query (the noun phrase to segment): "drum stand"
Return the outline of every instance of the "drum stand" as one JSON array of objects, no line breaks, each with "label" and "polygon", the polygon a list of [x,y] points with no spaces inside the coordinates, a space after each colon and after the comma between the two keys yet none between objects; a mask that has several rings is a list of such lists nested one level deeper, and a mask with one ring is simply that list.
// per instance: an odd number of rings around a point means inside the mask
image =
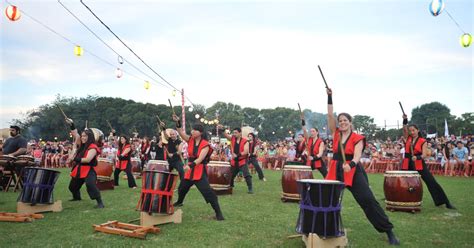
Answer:
[{"label": "drum stand", "polygon": [[217,194],[215,195],[220,195],[233,194],[233,188],[228,185],[214,184],[210,184],[211,189]]},{"label": "drum stand", "polygon": [[177,209],[174,213],[170,215],[166,214],[150,214],[146,212],[140,212],[140,225],[143,226],[151,226],[163,224],[168,223],[173,223],[178,224],[182,222],[182,211],[181,209]]},{"label": "drum stand", "polygon": [[148,233],[159,233],[161,229],[151,226],[142,226],[124,223],[116,221],[109,221],[103,224],[97,225],[93,225],[95,231],[104,232],[104,233],[121,235],[125,236],[130,237],[145,239]]},{"label": "drum stand", "polygon": [[12,213],[0,212],[0,221],[9,222],[31,222],[36,219],[40,219],[44,218],[44,216],[40,214],[26,214]]},{"label": "drum stand", "polygon": [[30,203],[17,202],[17,212],[20,213],[31,213],[52,212],[60,212],[63,210],[62,206],[62,202],[63,201],[59,200],[51,204],[37,204],[32,206]]},{"label": "drum stand", "polygon": [[282,192],[281,195],[281,201],[286,202],[299,202],[301,199],[299,194],[295,194],[287,193]]},{"label": "drum stand", "polygon": [[318,235],[314,233],[310,233],[308,236],[304,235],[303,234],[302,239],[306,246],[306,248],[317,248],[315,247],[322,248],[344,247],[348,246],[348,241],[346,235],[338,237],[332,238],[323,239],[318,236]]}]

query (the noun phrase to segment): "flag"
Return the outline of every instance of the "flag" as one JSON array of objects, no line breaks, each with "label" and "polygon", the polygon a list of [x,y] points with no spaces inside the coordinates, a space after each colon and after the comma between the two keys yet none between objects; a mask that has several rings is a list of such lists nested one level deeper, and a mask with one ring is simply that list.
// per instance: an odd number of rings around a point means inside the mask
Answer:
[{"label": "flag", "polygon": [[449,134],[447,121],[445,118],[445,131],[444,135],[447,139],[449,136]]}]

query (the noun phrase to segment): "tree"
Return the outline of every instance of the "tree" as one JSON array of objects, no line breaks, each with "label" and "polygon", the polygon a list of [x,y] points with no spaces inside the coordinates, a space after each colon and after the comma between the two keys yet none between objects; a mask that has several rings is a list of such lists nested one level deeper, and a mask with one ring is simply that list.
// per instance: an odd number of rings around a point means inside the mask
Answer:
[{"label": "tree", "polygon": [[375,133],[376,129],[376,126],[374,122],[374,118],[369,117],[371,116],[361,115],[355,115],[352,122],[355,129],[358,132],[366,136],[371,136]]},{"label": "tree", "polygon": [[438,134],[444,133],[444,119],[447,119],[448,123],[454,121],[455,117],[450,114],[450,109],[445,105],[441,103],[437,102],[432,102],[430,103],[424,104],[420,106],[413,109],[411,119],[411,124],[416,124],[420,129],[426,133],[433,133],[438,132]]}]

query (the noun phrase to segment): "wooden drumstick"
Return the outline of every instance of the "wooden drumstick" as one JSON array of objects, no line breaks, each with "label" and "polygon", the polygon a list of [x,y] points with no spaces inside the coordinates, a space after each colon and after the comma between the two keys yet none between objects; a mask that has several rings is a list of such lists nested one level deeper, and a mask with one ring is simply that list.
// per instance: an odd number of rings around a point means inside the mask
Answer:
[{"label": "wooden drumstick", "polygon": [[85,123],[85,129],[88,129],[88,120],[86,120]]},{"label": "wooden drumstick", "polygon": [[319,70],[324,81],[326,88],[329,89],[329,88],[326,81],[322,71],[319,65],[318,66]]},{"label": "wooden drumstick", "polygon": [[57,108],[58,107],[65,119],[69,119],[68,118],[62,109],[59,105],[60,104],[56,104]]},{"label": "wooden drumstick", "polygon": [[113,128],[110,122],[106,119],[106,121],[111,130],[113,130]]},{"label": "wooden drumstick", "polygon": [[299,102],[298,104],[299,112],[302,113],[302,112]]},{"label": "wooden drumstick", "polygon": [[169,98],[168,100],[169,104],[171,109],[172,109],[173,114],[176,115],[176,114],[173,107],[171,102]]},{"label": "wooden drumstick", "polygon": [[406,115],[402,105],[400,101],[399,100],[399,104],[402,111],[403,115]]}]

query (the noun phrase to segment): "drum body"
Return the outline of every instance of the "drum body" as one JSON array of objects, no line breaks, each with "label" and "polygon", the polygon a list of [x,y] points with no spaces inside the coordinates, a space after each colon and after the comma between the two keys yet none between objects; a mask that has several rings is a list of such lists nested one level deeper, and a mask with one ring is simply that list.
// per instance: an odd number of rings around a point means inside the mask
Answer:
[{"label": "drum body", "polygon": [[113,161],[106,158],[98,158],[98,162],[96,167],[94,168],[97,174],[97,176],[106,177],[111,177],[113,172]]},{"label": "drum body", "polygon": [[297,181],[303,179],[313,179],[312,169],[308,166],[298,165],[285,165],[282,173],[282,177],[281,182],[283,191],[281,200],[285,201],[289,200],[300,201],[300,196],[298,188],[298,184]]},{"label": "drum body", "polygon": [[35,166],[35,160],[33,156],[25,155],[21,155],[17,157],[14,163],[15,163],[16,166],[23,167],[30,167]]},{"label": "drum body", "polygon": [[132,169],[132,173],[140,173],[141,171],[141,160],[138,158],[131,158]]},{"label": "drum body", "polygon": [[147,170],[151,170],[162,171],[168,172],[169,170],[169,166],[167,161],[163,160],[149,160],[147,166]]},{"label": "drum body", "polygon": [[207,173],[209,182],[212,189],[219,195],[224,194],[232,194],[232,188],[230,187],[232,176],[231,166],[229,162],[214,161],[210,161],[206,166]]},{"label": "drum body", "polygon": [[146,170],[143,171],[141,196],[137,205],[137,209],[143,212],[151,213],[172,214],[174,213],[174,211],[172,199],[178,175],[174,173],[159,171]]},{"label": "drum body", "polygon": [[0,156],[0,166],[1,166],[5,168],[9,168],[13,167],[13,164],[12,164],[15,160],[16,158],[12,156],[5,155],[1,155],[3,156]]},{"label": "drum body", "polygon": [[17,202],[18,201],[26,203],[31,203],[32,205],[39,204],[53,204],[53,192],[54,186],[59,176],[60,172],[56,170],[34,167],[27,167],[23,169],[24,177],[24,183],[22,191],[18,198]]},{"label": "drum body", "polygon": [[397,211],[405,211],[412,212],[421,211],[422,198],[423,194],[423,189],[421,179],[421,177],[417,171],[386,171],[384,175],[384,190],[386,206],[386,210]]},{"label": "drum body", "polygon": [[307,235],[310,233],[315,233],[321,238],[345,236],[340,213],[344,187],[344,183],[338,181],[328,180],[304,179],[297,182],[300,190],[301,199],[300,204],[300,211],[296,227],[298,233]]}]

